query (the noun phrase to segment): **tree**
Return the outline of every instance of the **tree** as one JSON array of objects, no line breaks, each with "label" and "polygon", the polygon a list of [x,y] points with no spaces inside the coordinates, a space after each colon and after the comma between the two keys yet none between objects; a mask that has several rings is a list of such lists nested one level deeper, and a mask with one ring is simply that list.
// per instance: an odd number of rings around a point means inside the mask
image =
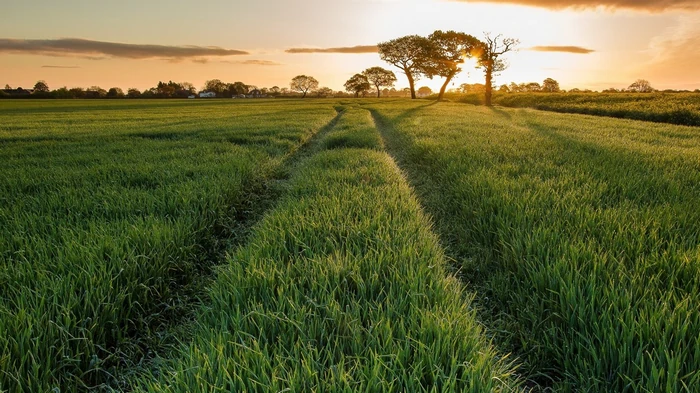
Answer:
[{"label": "tree", "polygon": [[66,99],[73,98],[73,97],[69,90],[66,86],[64,86],[53,91],[51,94],[53,97],[61,99]]},{"label": "tree", "polygon": [[40,93],[46,93],[50,91],[49,87],[45,81],[43,80],[38,80],[34,86],[34,91]]},{"label": "tree", "polygon": [[238,81],[227,85],[227,89],[231,96],[236,95],[242,95],[246,94],[250,91],[252,86],[249,86],[242,82]]},{"label": "tree", "polygon": [[298,75],[291,80],[290,86],[291,90],[300,92],[303,94],[302,98],[305,98],[307,93],[311,90],[318,88],[319,83],[316,79],[310,76],[302,75]]},{"label": "tree", "polygon": [[180,85],[181,89],[187,92],[189,96],[190,95],[194,95],[196,93],[196,89],[194,85],[192,83],[188,82],[181,82]]},{"label": "tree", "polygon": [[653,88],[648,80],[640,79],[638,79],[628,87],[628,91],[633,92],[644,93],[653,92],[655,88]]},{"label": "tree", "polygon": [[124,96],[124,94],[121,88],[117,87],[112,87],[114,88],[110,88],[106,95],[106,97],[111,98],[123,98]]},{"label": "tree", "polygon": [[540,91],[552,93],[560,92],[560,88],[559,83],[555,80],[551,78],[548,78],[543,81],[543,83]]},{"label": "tree", "polygon": [[529,92],[538,92],[542,91],[542,88],[539,83],[535,82],[531,82],[526,84],[525,85],[524,91]]},{"label": "tree", "polygon": [[389,63],[402,70],[408,79],[411,96],[412,100],[416,98],[414,82],[418,80],[421,74],[420,66],[427,58],[430,46],[430,42],[427,38],[416,35],[409,35],[378,44],[378,50],[381,59]]},{"label": "tree", "polygon": [[10,90],[12,89],[10,85],[8,84],[6,84],[4,89],[6,90]]},{"label": "tree", "polygon": [[79,87],[77,87],[69,89],[70,94],[75,98],[81,98],[85,97],[85,92],[83,88]]},{"label": "tree", "polygon": [[367,69],[362,72],[368,82],[374,85],[377,91],[377,98],[380,98],[380,88],[383,86],[392,87],[397,80],[397,79],[394,73],[381,67],[372,67]]},{"label": "tree", "polygon": [[227,87],[225,83],[218,79],[213,79],[211,80],[207,80],[204,85],[204,89],[203,90],[216,93],[217,97],[223,96],[224,91],[226,91]]},{"label": "tree", "polygon": [[428,87],[427,86],[423,86],[418,89],[418,94],[422,96],[426,96],[432,94],[432,90]]},{"label": "tree", "polygon": [[270,88],[270,92],[271,94],[276,96],[280,94],[281,90],[278,86],[274,86]]},{"label": "tree", "polygon": [[492,38],[487,32],[484,41],[479,49],[480,53],[478,57],[478,66],[484,70],[485,78],[485,106],[492,106],[493,78],[494,74],[502,71],[506,69],[508,65],[499,57],[504,54],[513,50],[519,44],[519,40],[512,38],[504,38],[500,34]]},{"label": "tree", "polygon": [[346,81],[344,85],[346,90],[347,91],[354,94],[356,98],[361,94],[369,90],[371,86],[367,77],[363,74],[356,74]]},{"label": "tree", "polygon": [[327,87],[323,87],[316,90],[316,96],[319,98],[328,97],[333,96],[333,91],[331,88]]},{"label": "tree", "polygon": [[428,37],[431,44],[429,47],[429,53],[427,57],[420,66],[422,73],[431,79],[435,76],[443,77],[445,80],[441,88],[438,97],[438,101],[442,100],[445,91],[450,82],[458,73],[462,71],[460,67],[464,62],[466,58],[470,58],[482,44],[477,38],[465,33],[452,31],[452,30],[445,32],[437,30]]},{"label": "tree", "polygon": [[473,84],[471,84],[463,83],[462,85],[461,83],[459,90],[463,93],[483,93],[485,90],[485,86],[482,84],[477,83]]},{"label": "tree", "polygon": [[88,98],[102,98],[106,96],[107,91],[98,86],[92,86],[88,88],[87,88],[85,93],[85,97]]},{"label": "tree", "polygon": [[139,89],[135,88],[129,88],[127,92],[127,96],[130,98],[139,98],[141,95],[141,93]]}]

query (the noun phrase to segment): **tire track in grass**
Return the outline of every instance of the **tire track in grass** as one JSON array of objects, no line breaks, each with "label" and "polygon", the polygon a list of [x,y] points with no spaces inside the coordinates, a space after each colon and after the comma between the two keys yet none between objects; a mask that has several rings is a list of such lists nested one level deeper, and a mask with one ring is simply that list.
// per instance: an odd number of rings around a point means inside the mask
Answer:
[{"label": "tire track in grass", "polygon": [[207,306],[201,308],[193,341],[180,349],[180,354],[166,364],[159,374],[143,377],[139,392],[285,391],[510,392],[518,389],[512,374],[512,364],[493,351],[469,306],[470,298],[456,278],[448,277],[443,251],[408,183],[390,155],[384,151],[382,140],[369,112],[352,106],[329,132],[323,133],[307,148],[309,153],[296,162],[278,203],[255,225],[247,242],[233,251],[210,288]]},{"label": "tire track in grass", "polygon": [[191,339],[191,326],[196,320],[196,312],[203,304],[201,298],[206,297],[206,288],[212,284],[216,267],[225,262],[227,251],[243,246],[251,234],[251,230],[279,200],[283,193],[284,183],[288,178],[290,168],[311,153],[312,148],[318,144],[318,140],[332,130],[340,120],[346,109],[342,106],[335,106],[336,116],[278,161],[274,161],[266,168],[262,168],[264,174],[250,181],[238,202],[229,208],[230,212],[221,222],[217,222],[214,231],[215,235],[211,242],[201,248],[207,255],[197,277],[193,277],[191,282],[181,286],[177,295],[177,304],[168,304],[164,312],[169,316],[154,336],[157,343],[147,343],[155,346],[150,354],[153,358],[143,359],[136,365],[122,370],[117,377],[120,381],[120,391],[131,391],[134,378],[145,370],[158,373],[159,357],[168,355],[183,341]]},{"label": "tire track in grass", "polygon": [[[407,141],[397,140],[408,136],[399,135],[394,131],[391,122],[380,113],[376,108],[362,107],[371,114],[372,120],[381,137],[387,153],[391,158],[397,168],[402,174],[406,183],[410,185],[413,194],[418,196],[417,198],[423,212],[425,209],[420,201],[421,197],[416,188],[422,186],[420,180],[411,176],[412,170],[403,161],[404,157],[401,154],[402,149],[401,144]],[[459,277],[461,282],[466,282],[460,273],[461,268],[455,261],[459,259],[459,255],[454,255],[449,249],[445,250],[446,258],[451,261],[447,266],[450,272]],[[419,111],[437,103],[435,102],[423,105],[419,105],[407,110],[400,115],[398,119],[406,118]],[[480,324],[485,327],[485,332],[490,338],[498,336],[498,333],[491,330],[494,326],[483,324],[482,319],[475,315]],[[519,373],[517,377],[526,385],[531,385],[532,381],[523,379],[525,378]],[[474,307],[477,309],[481,306],[477,303]],[[520,366],[520,361],[516,360],[516,365]],[[432,219],[429,219],[432,227]]]}]

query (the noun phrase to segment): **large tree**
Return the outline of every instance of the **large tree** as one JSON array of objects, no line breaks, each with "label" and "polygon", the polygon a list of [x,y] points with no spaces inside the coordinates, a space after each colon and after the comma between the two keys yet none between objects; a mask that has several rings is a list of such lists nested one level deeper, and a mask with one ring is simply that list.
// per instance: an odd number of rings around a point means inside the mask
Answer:
[{"label": "large tree", "polygon": [[416,98],[414,82],[418,80],[421,74],[420,66],[425,60],[429,51],[430,46],[430,42],[427,38],[416,35],[409,35],[378,44],[378,50],[381,59],[389,63],[402,70],[405,74],[409,83],[409,87],[412,99]]},{"label": "large tree", "polygon": [[290,86],[291,90],[300,92],[303,94],[302,98],[305,98],[307,94],[310,90],[316,89],[320,83],[313,77],[304,75],[298,75],[291,80]]},{"label": "large tree", "polygon": [[344,84],[346,91],[353,93],[357,97],[362,93],[367,92],[370,88],[370,84],[367,77],[362,74],[355,74],[349,79]]},{"label": "large tree", "polygon": [[109,89],[106,95],[106,97],[111,98],[123,98],[124,94],[122,89],[118,87],[114,87]]},{"label": "large tree", "polygon": [[393,87],[397,79],[394,73],[381,67],[372,67],[363,71],[362,73],[371,84],[374,85],[377,91],[377,98],[380,98],[381,93],[380,88],[383,86],[389,87]]},{"label": "large tree", "polygon": [[419,95],[423,96],[427,96],[432,94],[433,93],[431,88],[427,86],[422,86],[424,87],[420,87],[418,90]]},{"label": "large tree", "polygon": [[494,74],[507,69],[507,64],[499,57],[513,50],[519,44],[519,40],[512,38],[505,38],[500,34],[494,37],[487,33],[483,43],[479,49],[478,64],[484,71],[485,77],[485,105],[492,106],[493,78]]},{"label": "large tree", "polygon": [[553,93],[562,91],[560,89],[559,83],[555,80],[551,78],[548,78],[543,81],[543,83],[541,87],[541,91],[546,92]]},{"label": "large tree", "polygon": [[479,52],[479,48],[484,44],[475,37],[465,33],[452,31],[445,31],[437,30],[428,37],[431,44],[429,48],[429,55],[420,66],[422,73],[432,79],[435,76],[446,78],[438,94],[438,101],[442,100],[446,89],[450,82],[458,73],[462,71],[460,67],[464,62],[466,58],[470,58]]},{"label": "large tree", "polygon": [[45,93],[49,92],[49,87],[45,81],[43,80],[38,80],[34,86],[34,91],[37,92],[41,93]]},{"label": "large tree", "polygon": [[250,86],[249,86],[242,82],[238,81],[227,85],[227,89],[231,96],[235,96],[239,95],[246,94],[251,90]]},{"label": "large tree", "polygon": [[653,88],[648,80],[640,79],[638,79],[628,87],[628,91],[633,92],[645,93],[654,91],[654,88]]},{"label": "large tree", "polygon": [[218,79],[212,79],[205,82],[203,90],[205,91],[212,92],[216,93],[216,96],[219,97],[223,96],[224,90],[225,92],[227,88],[227,84]]}]

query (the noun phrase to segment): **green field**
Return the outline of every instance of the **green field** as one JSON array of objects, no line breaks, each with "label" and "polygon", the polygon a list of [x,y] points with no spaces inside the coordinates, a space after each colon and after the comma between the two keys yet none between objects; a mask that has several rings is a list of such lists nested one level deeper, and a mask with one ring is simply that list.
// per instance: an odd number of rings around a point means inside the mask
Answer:
[{"label": "green field", "polygon": [[543,110],[566,113],[572,113],[602,116],[690,126],[700,126],[700,93],[555,93],[551,94],[543,93],[525,93],[503,94],[498,95],[495,101],[498,105],[509,107],[533,108]]},{"label": "green field", "polygon": [[327,100],[38,101],[0,102],[0,392],[89,391],[189,392],[244,391],[695,392],[700,384],[700,144],[700,128],[537,111],[403,100]]}]

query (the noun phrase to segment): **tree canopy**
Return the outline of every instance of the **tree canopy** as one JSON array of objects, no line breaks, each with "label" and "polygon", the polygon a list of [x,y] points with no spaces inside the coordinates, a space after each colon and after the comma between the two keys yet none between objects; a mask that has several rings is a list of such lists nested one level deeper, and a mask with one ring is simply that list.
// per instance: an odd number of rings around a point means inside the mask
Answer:
[{"label": "tree canopy", "polygon": [[482,43],[475,37],[462,32],[437,30],[428,37],[430,43],[428,55],[423,61],[420,67],[422,73],[431,79],[436,76],[446,78],[439,92],[438,100],[442,100],[445,91],[450,82],[458,73],[462,71],[460,67],[464,62],[466,58],[469,58],[477,54]]},{"label": "tree canopy", "polygon": [[363,74],[368,82],[375,86],[377,93],[377,98],[380,98],[381,92],[380,88],[383,86],[389,87],[393,87],[397,79],[394,73],[381,67],[372,67],[363,71],[362,75]]},{"label": "tree canopy", "polygon": [[430,46],[430,42],[427,38],[416,35],[409,35],[388,41],[379,43],[378,48],[379,54],[381,59],[389,63],[402,70],[408,79],[411,98],[416,99],[414,82],[418,80],[421,74],[421,65],[426,59],[428,55]]},{"label": "tree canopy", "polygon": [[638,79],[628,87],[628,91],[635,92],[644,93],[653,92],[654,90],[649,81],[644,79]]},{"label": "tree canopy", "polygon": [[290,86],[291,90],[300,92],[303,94],[302,98],[305,98],[307,94],[310,90],[316,89],[319,85],[319,83],[314,77],[305,75],[298,75],[291,80]]},{"label": "tree canopy", "polygon": [[346,91],[353,93],[357,98],[361,93],[364,97],[364,93],[368,91],[371,87],[367,77],[362,74],[355,74],[349,79],[344,84]]},{"label": "tree canopy", "polygon": [[544,92],[549,92],[551,93],[556,92],[560,92],[560,88],[559,83],[555,80],[551,78],[546,78],[543,82],[541,89]]},{"label": "tree canopy", "polygon": [[44,93],[49,92],[50,89],[49,88],[48,84],[43,80],[38,80],[34,86],[34,91]]}]

